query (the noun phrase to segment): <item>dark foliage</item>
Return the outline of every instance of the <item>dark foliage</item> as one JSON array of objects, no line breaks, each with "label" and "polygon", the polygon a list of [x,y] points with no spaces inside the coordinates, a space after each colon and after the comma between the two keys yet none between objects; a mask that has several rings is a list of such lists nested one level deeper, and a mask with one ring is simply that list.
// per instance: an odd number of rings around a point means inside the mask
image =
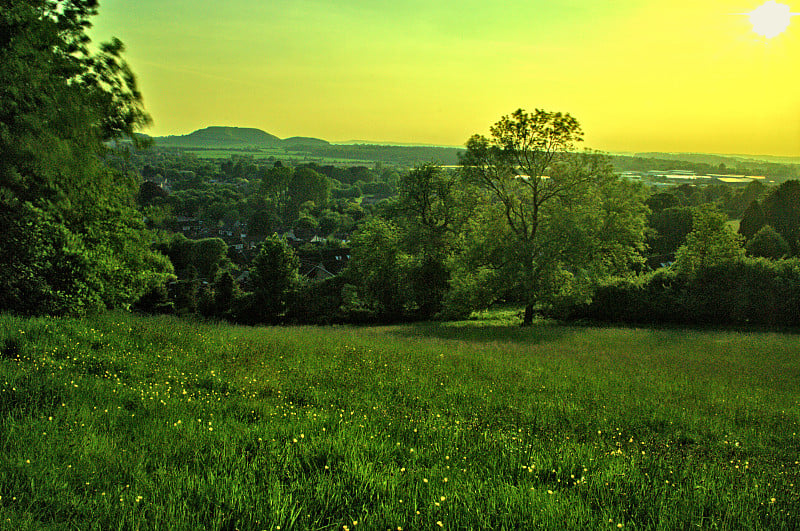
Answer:
[{"label": "dark foliage", "polygon": [[127,137],[138,143],[133,131],[149,122],[132,73],[122,57],[123,45],[117,39],[99,45],[96,52],[90,51],[87,33],[91,17],[97,13],[98,2],[90,0],[6,0],[0,3],[0,213],[2,217],[0,309],[14,312],[44,314],[84,313],[104,307],[127,307],[154,285],[163,281],[170,271],[167,262],[150,252],[141,218],[132,207],[136,185],[129,174],[104,165],[101,157],[109,152],[106,141]]},{"label": "dark foliage", "polygon": [[681,275],[669,270],[659,270],[632,280],[618,280],[604,285],[597,290],[591,303],[571,308],[566,313],[568,319],[588,319],[600,321],[634,323],[673,323],[684,324],[792,326],[800,325],[800,260],[774,261],[748,258],[723,263],[700,270],[693,276]]},{"label": "dark foliage", "polygon": [[46,213],[27,204],[11,205],[0,201],[0,226],[2,230],[0,242],[0,309],[28,315],[44,314],[59,315],[70,313],[85,313],[100,309],[103,305],[101,296],[103,287],[82,244],[69,230]]},{"label": "dark foliage", "polygon": [[673,255],[685,241],[688,234],[692,231],[693,223],[693,209],[686,207],[669,207],[650,214],[649,225],[654,231],[648,238],[648,244],[650,251],[653,255]]},{"label": "dark foliage", "polygon": [[344,302],[342,292],[347,280],[341,275],[320,281],[308,281],[301,284],[291,297],[286,315],[288,322],[307,324],[326,324],[341,323],[349,321],[350,317],[342,308]]},{"label": "dark foliage", "polygon": [[740,222],[739,233],[743,235],[749,241],[767,222],[764,211],[761,205],[757,200],[753,200],[744,212]]},{"label": "dark foliage", "polygon": [[793,255],[797,255],[800,250],[800,208],[800,181],[792,180],[784,183],[765,198],[763,206],[767,222],[784,238],[789,245]]},{"label": "dark foliage", "polygon": [[790,252],[790,247],[783,237],[769,225],[764,225],[753,237],[747,244],[746,249],[749,256],[773,259],[778,259],[785,258]]},{"label": "dark foliage", "polygon": [[[299,261],[293,250],[276,234],[263,241],[259,252],[252,263],[250,271],[250,281],[253,289],[253,293],[248,305],[239,308],[240,314],[246,321],[252,320],[256,322],[278,322],[285,311],[292,292],[295,288],[299,278]],[[246,312],[246,316],[241,314],[242,310]]]}]

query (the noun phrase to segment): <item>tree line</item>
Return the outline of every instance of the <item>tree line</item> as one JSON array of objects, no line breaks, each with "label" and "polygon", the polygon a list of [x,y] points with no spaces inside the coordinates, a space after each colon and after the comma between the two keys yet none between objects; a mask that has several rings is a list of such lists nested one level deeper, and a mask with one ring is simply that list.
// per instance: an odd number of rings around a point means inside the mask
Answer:
[{"label": "tree line", "polygon": [[[150,121],[118,40],[92,47],[85,32],[98,8],[93,0],[4,1],[0,21],[0,219],[4,229],[0,244],[0,310],[29,314],[79,314],[115,308],[196,314],[246,323],[395,321],[408,319],[459,318],[499,303],[521,306],[521,323],[531,325],[537,313],[570,319],[797,324],[797,297],[779,295],[800,292],[797,259],[800,232],[799,183],[791,180],[773,189],[755,183],[737,192],[720,186],[682,187],[652,194],[642,185],[618,179],[609,156],[577,148],[584,134],[577,120],[567,113],[517,110],[468,140],[457,170],[426,163],[404,172],[382,167],[292,166],[237,157],[217,162],[188,158],[169,161],[169,153],[140,151],[135,131]],[[346,233],[350,262],[342,273],[322,281],[302,277],[297,252],[275,233],[286,229]],[[191,240],[167,230],[178,215],[199,217],[216,226],[242,221],[262,241],[252,259],[236,264],[225,241],[210,237]],[[742,215],[738,233],[727,218]],[[380,199],[365,208],[364,192]],[[113,141],[127,137],[137,149]]]}]

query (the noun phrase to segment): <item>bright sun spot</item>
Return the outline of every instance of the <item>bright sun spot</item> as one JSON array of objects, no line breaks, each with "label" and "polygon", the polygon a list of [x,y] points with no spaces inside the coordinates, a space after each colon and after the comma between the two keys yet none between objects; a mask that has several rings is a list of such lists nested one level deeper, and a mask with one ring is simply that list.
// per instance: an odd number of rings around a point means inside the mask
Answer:
[{"label": "bright sun spot", "polygon": [[780,4],[772,0],[770,0],[748,14],[749,20],[753,26],[754,32],[767,38],[773,38],[786,30],[790,23],[791,17],[798,14],[791,12],[791,8],[785,4]]}]

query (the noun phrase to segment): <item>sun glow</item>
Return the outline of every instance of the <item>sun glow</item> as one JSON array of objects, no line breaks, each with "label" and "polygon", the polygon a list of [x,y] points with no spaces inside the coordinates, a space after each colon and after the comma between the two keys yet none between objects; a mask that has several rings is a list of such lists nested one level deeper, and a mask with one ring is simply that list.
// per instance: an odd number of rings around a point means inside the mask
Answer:
[{"label": "sun glow", "polygon": [[775,37],[787,30],[791,20],[791,17],[798,14],[791,12],[791,8],[785,4],[780,4],[772,0],[770,0],[751,12],[747,14],[752,25],[755,33],[769,39]]}]

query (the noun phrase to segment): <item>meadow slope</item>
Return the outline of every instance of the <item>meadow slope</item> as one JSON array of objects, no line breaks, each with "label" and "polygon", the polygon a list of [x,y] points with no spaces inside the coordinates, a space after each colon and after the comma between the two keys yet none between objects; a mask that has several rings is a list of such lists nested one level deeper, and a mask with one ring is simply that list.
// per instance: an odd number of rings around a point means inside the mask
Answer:
[{"label": "meadow slope", "polygon": [[91,320],[0,317],[0,524],[3,529],[558,529],[798,529],[800,518],[800,336],[774,333],[567,327],[543,324],[525,330],[500,322],[469,322],[362,328],[330,327],[251,328],[112,313]]}]

